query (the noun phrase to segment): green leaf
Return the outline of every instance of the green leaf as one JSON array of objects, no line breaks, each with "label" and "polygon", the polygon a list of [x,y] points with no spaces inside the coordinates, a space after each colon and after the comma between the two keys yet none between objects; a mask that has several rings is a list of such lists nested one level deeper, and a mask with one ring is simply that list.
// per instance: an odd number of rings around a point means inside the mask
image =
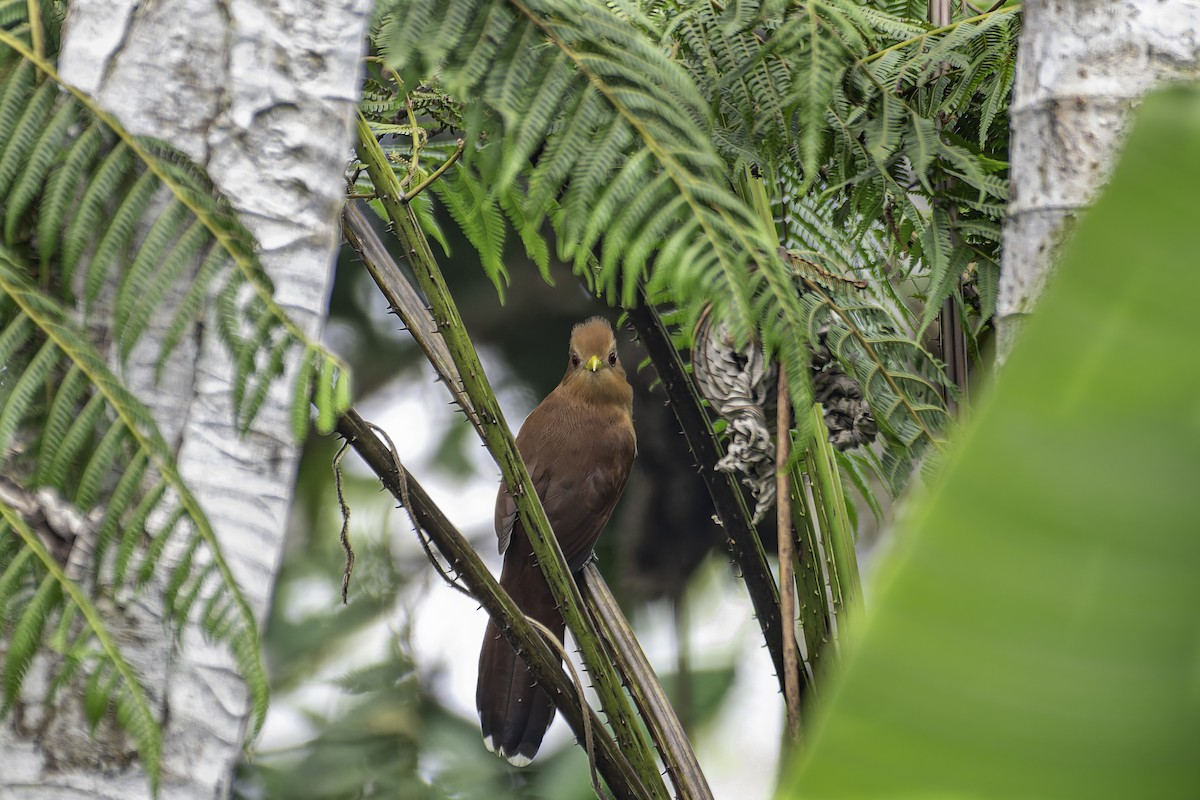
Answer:
[{"label": "green leaf", "polygon": [[4,453],[11,437],[17,430],[38,393],[45,388],[49,373],[61,356],[53,342],[46,340],[32,360],[23,370],[12,391],[5,400],[3,407],[0,411],[0,454]]},{"label": "green leaf", "polygon": [[61,489],[61,485],[49,480],[56,451],[66,437],[72,423],[78,416],[80,409],[80,402],[87,388],[86,378],[80,368],[72,366],[59,385],[48,413],[42,426],[41,441],[34,479],[34,484],[43,485],[49,483]]},{"label": "green leaf", "polygon": [[303,442],[309,433],[311,400],[313,388],[313,360],[317,355],[315,348],[308,346],[299,362],[292,397],[292,401],[290,417],[293,434],[297,442]]},{"label": "green leaf", "polygon": [[433,188],[463,232],[479,253],[485,272],[492,281],[503,303],[504,289],[508,282],[508,273],[504,262],[505,222],[496,200],[488,195],[488,191],[457,162],[449,171],[433,184]]},{"label": "green leaf", "polygon": [[113,687],[117,679],[117,673],[108,673],[105,669],[95,668],[91,673],[84,687],[84,706],[86,718],[93,733],[110,706]]},{"label": "green leaf", "polygon": [[[445,234],[434,213],[434,203],[430,193],[422,192],[408,201],[424,233],[431,238],[437,241],[445,255],[450,256],[450,247]],[[386,220],[386,215],[379,201],[372,201],[368,204],[382,217]]]},{"label": "green leaf", "polygon": [[838,684],[823,708],[803,764],[791,770],[779,796],[789,798],[927,797],[1105,799],[1200,796],[1200,697],[1197,680],[1200,537],[1196,476],[1200,474],[1200,359],[1195,358],[1195,298],[1200,295],[1200,271],[1173,269],[1168,288],[1162,279],[1164,265],[1189,263],[1200,247],[1193,194],[1200,177],[1200,89],[1174,89],[1146,100],[1111,184],[1080,226],[1056,274],[994,387],[959,440],[934,490],[903,530]]},{"label": "green leaf", "polygon": [[9,709],[17,698],[26,673],[42,640],[43,630],[50,615],[59,604],[62,598],[59,582],[52,575],[47,575],[30,601],[25,605],[9,639],[4,661],[3,684],[4,698],[3,709]]},{"label": "green leaf", "polygon": [[69,129],[76,121],[76,107],[69,103],[62,103],[52,118],[39,134],[39,138],[23,167],[21,174],[6,201],[4,228],[6,243],[13,244],[17,237],[19,224],[24,220],[25,214],[39,192],[55,159],[59,154],[63,139]]},{"label": "green leaf", "polygon": [[336,426],[337,417],[334,405],[333,383],[334,379],[334,365],[331,359],[322,359],[316,385],[314,402],[317,407],[316,430],[322,435],[327,435],[333,431]]}]

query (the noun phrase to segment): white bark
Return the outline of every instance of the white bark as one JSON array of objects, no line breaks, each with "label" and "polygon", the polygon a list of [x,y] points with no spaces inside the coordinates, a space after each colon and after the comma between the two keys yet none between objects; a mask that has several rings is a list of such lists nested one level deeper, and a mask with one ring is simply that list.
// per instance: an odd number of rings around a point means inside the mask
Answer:
[{"label": "white bark", "polygon": [[1123,0],[1114,3],[1091,0],[1026,0],[1012,110],[1011,192],[1004,238],[1004,260],[998,300],[997,324],[1003,355],[1010,348],[1021,318],[1030,312],[1046,282],[1059,243],[1069,231],[1071,221],[1086,207],[1106,180],[1123,139],[1130,110],[1138,98],[1163,81],[1200,77],[1200,0]]},{"label": "white bark", "polygon": [[[311,336],[320,331],[338,238],[337,214],[344,189],[342,175],[349,153],[369,0],[148,0],[73,0],[61,62],[63,78],[93,94],[132,131],[168,140],[204,164],[260,242],[260,257],[276,285],[278,301]],[[260,622],[264,619],[280,560],[298,453],[288,422],[290,378],[277,383],[247,438],[238,438],[229,397],[233,368],[211,322],[184,339],[159,385],[153,382],[154,328],[123,373],[133,391],[149,403],[167,439],[175,446],[183,477],[209,515],[229,564]],[[153,594],[123,615],[125,654],[149,684],[149,694],[165,721],[162,798],[228,797],[233,769],[240,755],[250,712],[246,689],[223,646],[207,644],[194,625],[187,628],[181,648],[166,639]],[[148,798],[147,780],[124,738],[102,725],[94,741],[70,701],[53,716],[35,708],[0,732],[0,795],[5,798]]]}]

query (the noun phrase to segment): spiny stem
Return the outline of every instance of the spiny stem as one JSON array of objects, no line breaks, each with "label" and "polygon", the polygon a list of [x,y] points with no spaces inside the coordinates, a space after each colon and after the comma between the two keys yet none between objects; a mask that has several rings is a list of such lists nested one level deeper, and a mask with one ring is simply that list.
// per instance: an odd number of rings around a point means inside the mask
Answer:
[{"label": "spiny stem", "polygon": [[796,587],[794,575],[794,538],[791,513],[791,485],[786,465],[790,457],[791,417],[786,378],[786,367],[781,363],[779,367],[776,430],[776,492],[777,538],[779,566],[780,606],[783,645],[786,670],[784,679],[787,739],[792,746],[798,744],[801,735],[799,665],[795,625]]},{"label": "spiny stem", "polygon": [[513,488],[514,500],[536,557],[566,622],[575,637],[623,751],[628,754],[643,783],[650,788],[650,797],[665,800],[667,791],[649,745],[638,723],[627,695],[587,611],[514,440],[436,260],[410,206],[403,203],[403,193],[364,117],[358,114],[358,156],[364,162],[397,235],[407,252],[414,272],[432,308],[433,317],[449,349],[464,386],[481,421],[484,441],[501,469],[506,485]]}]

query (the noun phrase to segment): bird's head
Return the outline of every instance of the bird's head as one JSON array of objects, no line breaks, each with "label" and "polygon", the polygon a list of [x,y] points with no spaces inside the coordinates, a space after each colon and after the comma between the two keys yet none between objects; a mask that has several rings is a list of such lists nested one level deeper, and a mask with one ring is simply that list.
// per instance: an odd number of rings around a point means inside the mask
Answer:
[{"label": "bird's head", "polygon": [[606,319],[597,316],[575,325],[572,331],[569,348],[568,368],[563,380],[563,385],[575,389],[597,401],[612,400],[631,402],[631,393],[617,351],[613,329]]}]

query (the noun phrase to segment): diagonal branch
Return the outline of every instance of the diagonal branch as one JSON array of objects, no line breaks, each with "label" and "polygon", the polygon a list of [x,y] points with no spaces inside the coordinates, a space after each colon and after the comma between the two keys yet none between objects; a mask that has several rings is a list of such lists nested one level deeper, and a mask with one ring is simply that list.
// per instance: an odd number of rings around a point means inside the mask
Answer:
[{"label": "diagonal branch", "polygon": [[387,300],[390,308],[400,319],[476,430],[482,437],[483,427],[463,386],[449,349],[425,303],[404,276],[357,203],[347,202],[343,210],[343,232],[349,244],[360,256],[369,273]]},{"label": "diagonal branch", "polygon": [[[653,671],[645,660],[629,625],[596,569],[585,569],[585,578],[580,588],[592,614],[605,638],[666,766],[667,771],[681,798],[711,799],[711,792],[689,743]],[[390,305],[402,319],[439,374],[439,379],[448,386],[477,429],[481,429],[455,366],[451,360],[445,342],[428,311],[356,204],[348,203],[343,215],[347,238],[358,253]]]},{"label": "diagonal branch", "polygon": [[480,559],[472,546],[432,501],[416,479],[395,461],[390,451],[355,410],[351,409],[338,420],[337,431],[363,459],[399,503],[407,496],[413,518],[447,560],[473,595],[497,623],[503,635],[521,653],[537,680],[545,689],[581,742],[590,734],[596,746],[597,766],[617,798],[640,800],[651,795],[593,709],[579,704],[574,684],[564,672],[557,653],[553,653]]},{"label": "diagonal branch", "polygon": [[581,589],[585,600],[595,617],[615,659],[656,745],[664,760],[666,769],[681,799],[712,800],[711,790],[694,754],[685,731],[614,597],[594,563],[588,563],[582,571]]}]

